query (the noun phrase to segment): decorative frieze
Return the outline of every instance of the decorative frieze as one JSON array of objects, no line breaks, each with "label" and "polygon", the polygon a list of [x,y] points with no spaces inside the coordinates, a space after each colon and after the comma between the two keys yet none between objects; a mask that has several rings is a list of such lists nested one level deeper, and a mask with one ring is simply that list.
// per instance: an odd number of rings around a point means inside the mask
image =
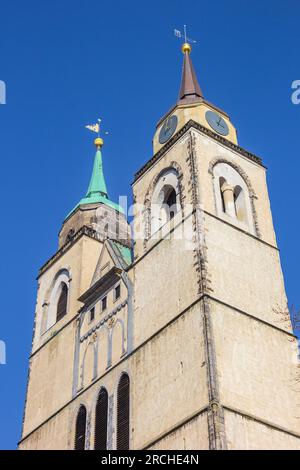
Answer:
[{"label": "decorative frieze", "polygon": [[123,308],[127,305],[128,301],[127,298],[125,301],[121,303],[112,311],[108,314],[102,319],[85,334],[80,338],[80,342],[82,342],[85,340],[98,329],[107,322],[113,317]]}]

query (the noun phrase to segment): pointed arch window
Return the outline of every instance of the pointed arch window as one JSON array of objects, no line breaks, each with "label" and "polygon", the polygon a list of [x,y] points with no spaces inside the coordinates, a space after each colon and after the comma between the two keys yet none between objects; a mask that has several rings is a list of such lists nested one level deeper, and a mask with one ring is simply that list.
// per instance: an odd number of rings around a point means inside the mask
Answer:
[{"label": "pointed arch window", "polygon": [[75,440],[75,444],[74,446],[75,450],[84,450],[85,448],[86,432],[86,418],[87,414],[86,409],[84,405],[81,405],[78,412],[76,422]]},{"label": "pointed arch window", "polygon": [[130,384],[129,377],[125,372],[121,377],[118,387],[117,398],[117,450],[129,450],[130,415]]},{"label": "pointed arch window", "polygon": [[66,284],[67,283],[62,283],[61,286],[61,291],[58,299],[57,306],[56,321],[58,321],[66,315],[67,311],[68,292],[68,288]]},{"label": "pointed arch window", "polygon": [[105,388],[101,388],[99,393],[97,402],[96,406],[95,427],[95,437],[94,450],[107,450],[107,433],[108,411],[108,394]]}]

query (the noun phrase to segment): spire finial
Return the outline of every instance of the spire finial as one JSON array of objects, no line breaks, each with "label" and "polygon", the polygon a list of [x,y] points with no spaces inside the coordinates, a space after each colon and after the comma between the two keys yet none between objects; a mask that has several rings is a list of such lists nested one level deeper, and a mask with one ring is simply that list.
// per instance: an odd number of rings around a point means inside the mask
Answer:
[{"label": "spire finial", "polygon": [[[101,148],[103,145],[103,140],[100,136],[100,127],[101,119],[97,119],[97,124],[86,125],[85,127],[91,131],[96,133],[97,137],[94,142],[96,149],[92,174],[86,195],[79,202],[68,215],[67,218],[76,211],[79,206],[91,204],[103,204],[108,206],[119,212],[124,213],[124,212],[120,205],[113,202],[109,200],[103,169],[102,155]],[[105,134],[109,134],[106,131]]]},{"label": "spire finial", "polygon": [[197,102],[204,98],[201,90],[191,61],[190,54],[192,48],[190,43],[196,43],[196,41],[192,39],[187,37],[186,25],[184,25],[184,33],[182,33],[178,30],[175,29],[174,32],[175,36],[183,39],[185,41],[182,45],[182,51],[184,55],[184,59],[182,73],[182,78],[180,91],[179,95],[178,104],[188,104],[193,102]]},{"label": "spire finial", "polygon": [[181,48],[183,53],[185,54],[188,53],[189,55],[192,49],[191,43],[195,43],[197,42],[193,39],[187,37],[187,27],[188,26],[184,25],[184,30],[183,34],[180,30],[174,29],[174,33],[176,37],[182,38],[184,41]]},{"label": "spire finial", "polygon": [[191,45],[189,43],[185,43],[183,44],[181,49],[182,49],[183,54],[188,53],[189,55],[192,49]]},{"label": "spire finial", "polygon": [[102,138],[98,137],[94,140],[94,143],[97,148],[101,148],[103,146],[104,142]]}]

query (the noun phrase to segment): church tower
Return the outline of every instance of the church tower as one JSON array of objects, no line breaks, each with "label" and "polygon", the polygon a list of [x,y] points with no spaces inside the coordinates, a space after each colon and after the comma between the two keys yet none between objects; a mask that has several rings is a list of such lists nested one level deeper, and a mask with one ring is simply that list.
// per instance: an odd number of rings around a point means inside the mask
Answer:
[{"label": "church tower", "polygon": [[266,170],[261,159],[238,145],[236,130],[227,113],[205,99],[191,61],[191,45],[184,42],[182,80],[178,99],[174,107],[158,122],[153,140],[153,157],[136,173],[133,184],[134,204],[133,242],[123,209],[109,200],[103,174],[101,149],[103,141],[96,138],[96,154],[92,178],[86,195],[65,219],[60,233],[58,252],[39,270],[38,295],[22,438],[19,445],[21,449],[181,449],[300,449],[298,365],[298,346],[287,316],[287,302],[266,183]]}]

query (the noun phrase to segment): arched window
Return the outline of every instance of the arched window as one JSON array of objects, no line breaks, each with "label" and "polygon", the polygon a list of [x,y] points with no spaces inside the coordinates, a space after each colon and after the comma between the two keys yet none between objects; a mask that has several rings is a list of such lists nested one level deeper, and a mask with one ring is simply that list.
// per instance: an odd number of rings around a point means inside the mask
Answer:
[{"label": "arched window", "polygon": [[74,446],[75,450],[83,450],[85,449],[86,427],[86,416],[87,414],[86,409],[84,405],[81,405],[78,412],[76,422],[75,440],[75,444]]},{"label": "arched window", "polygon": [[117,450],[129,450],[130,416],[130,384],[128,375],[125,372],[121,377],[118,387],[117,396]]},{"label": "arched window", "polygon": [[175,216],[180,210],[178,176],[177,172],[174,168],[170,168],[165,171],[162,174],[159,178],[154,189],[151,201],[151,234],[153,234],[175,217]]},{"label": "arched window", "polygon": [[70,285],[71,277],[69,271],[66,269],[62,269],[58,271],[49,287],[44,300],[43,307],[40,330],[42,335],[48,330],[67,313],[68,309],[70,293]]},{"label": "arched window", "polygon": [[64,283],[61,284],[61,289],[58,300],[57,304],[56,321],[59,321],[62,317],[66,315],[67,311],[68,290],[68,288],[66,284]]},{"label": "arched window", "polygon": [[95,427],[95,437],[94,450],[107,450],[107,432],[108,410],[108,394],[105,388],[101,388],[99,393],[97,402],[96,406]]},{"label": "arched window", "polygon": [[228,163],[224,162],[219,162],[213,167],[215,197],[216,203],[217,214],[229,222],[255,234],[255,230],[253,218],[252,207],[248,187],[244,179],[234,167]]}]

